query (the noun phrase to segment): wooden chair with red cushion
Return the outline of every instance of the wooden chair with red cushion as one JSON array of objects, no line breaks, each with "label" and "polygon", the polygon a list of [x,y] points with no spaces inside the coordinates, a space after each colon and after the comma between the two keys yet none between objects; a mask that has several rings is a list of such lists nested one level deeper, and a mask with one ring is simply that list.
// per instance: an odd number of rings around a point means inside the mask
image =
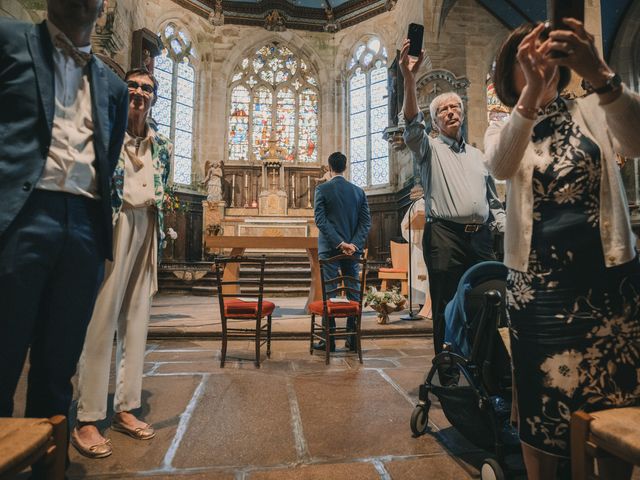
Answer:
[{"label": "wooden chair with red cushion", "polygon": [[[275,304],[269,301],[263,300],[265,259],[264,255],[257,258],[243,256],[233,257],[219,257],[215,259],[213,266],[216,278],[222,329],[222,344],[220,366],[224,367],[227,350],[227,343],[229,339],[242,339],[253,338],[255,342],[255,364],[259,369],[261,357],[260,350],[265,343],[267,347],[266,356],[270,359],[271,349],[271,334],[272,314],[275,308]],[[238,279],[230,280],[225,280],[224,275],[225,269],[240,270],[240,275],[233,275]],[[231,323],[244,325],[231,327]]]},{"label": "wooden chair with red cushion", "polygon": [[[313,355],[313,339],[325,341],[325,363],[329,365],[331,339],[342,338],[346,339],[354,335],[356,339],[356,350],[361,364],[362,362],[361,337],[361,326],[362,304],[364,292],[364,282],[360,279],[365,279],[367,263],[366,255],[362,258],[346,255],[341,255],[326,259],[319,259],[321,273],[322,299],[309,304],[309,309],[311,313],[310,351]],[[329,264],[340,262],[342,260],[348,260],[357,263],[360,271],[357,277],[342,275],[325,280],[324,272]],[[355,317],[356,321],[355,332],[349,331],[346,326],[337,326],[331,329],[331,319]],[[358,296],[359,301],[349,300],[346,296]],[[320,317],[321,323],[316,322],[316,316]]]}]

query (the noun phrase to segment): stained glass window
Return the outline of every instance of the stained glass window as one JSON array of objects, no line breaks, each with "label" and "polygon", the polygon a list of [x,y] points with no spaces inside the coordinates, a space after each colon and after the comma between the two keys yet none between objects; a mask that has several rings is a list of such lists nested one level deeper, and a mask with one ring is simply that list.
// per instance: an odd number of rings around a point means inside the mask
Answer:
[{"label": "stained glass window", "polygon": [[188,35],[173,23],[169,23],[159,34],[165,47],[161,55],[155,58],[154,74],[159,83],[158,98],[151,114],[158,125],[159,131],[174,141],[174,164],[172,170],[174,183],[185,185],[192,185],[193,141],[193,125],[195,94],[195,69],[191,63],[195,54]]},{"label": "stained glass window", "polygon": [[384,185],[389,183],[389,145],[383,138],[383,134],[388,125],[387,76],[387,52],[377,37],[369,37],[355,46],[352,57],[347,62],[349,75],[348,88],[349,114],[349,144],[351,181],[362,187]]},{"label": "stained glass window", "polygon": [[318,162],[317,148],[319,135],[319,96],[318,83],[316,74],[306,61],[296,55],[287,47],[276,42],[272,42],[257,49],[249,56],[241,60],[232,75],[228,130],[228,161],[260,160],[272,134],[277,139],[278,145],[286,150],[285,161]]}]

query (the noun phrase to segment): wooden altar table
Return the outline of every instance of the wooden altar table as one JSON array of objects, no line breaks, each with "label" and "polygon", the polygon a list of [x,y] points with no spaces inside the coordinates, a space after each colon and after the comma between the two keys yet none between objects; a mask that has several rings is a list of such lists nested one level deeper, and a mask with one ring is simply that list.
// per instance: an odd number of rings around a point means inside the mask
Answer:
[{"label": "wooden altar table", "polygon": [[[317,237],[276,237],[254,236],[207,236],[205,240],[205,248],[231,248],[231,256],[243,255],[247,248],[254,249],[305,249],[309,259],[311,272],[311,282],[308,299],[305,305],[305,312],[309,313],[308,306],[311,302],[322,299],[322,295],[319,263],[318,258],[318,241]],[[227,265],[223,278],[224,281],[234,281],[238,279],[239,274],[238,265]],[[232,289],[228,293],[235,293]]]}]

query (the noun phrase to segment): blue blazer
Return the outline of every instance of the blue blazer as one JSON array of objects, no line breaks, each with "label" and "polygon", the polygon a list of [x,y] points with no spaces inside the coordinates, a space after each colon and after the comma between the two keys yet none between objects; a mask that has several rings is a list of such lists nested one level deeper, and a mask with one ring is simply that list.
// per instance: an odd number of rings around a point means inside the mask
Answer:
[{"label": "blue blazer", "polygon": [[320,254],[336,251],[337,247],[341,242],[352,243],[360,250],[364,248],[371,225],[371,218],[365,193],[361,188],[351,183],[341,176],[337,176],[318,186],[315,192],[314,212],[315,222],[319,230],[318,246]]},{"label": "blue blazer", "polygon": [[[53,63],[53,46],[45,22],[36,25],[0,17],[0,197],[2,204],[0,211],[0,236],[7,230],[26,202],[42,174],[50,145],[55,103]],[[124,82],[94,55],[89,64],[89,77],[91,92],[97,179],[106,258],[111,258],[112,246],[112,228],[110,190],[111,176],[117,163],[127,124],[128,106],[128,91]]]}]

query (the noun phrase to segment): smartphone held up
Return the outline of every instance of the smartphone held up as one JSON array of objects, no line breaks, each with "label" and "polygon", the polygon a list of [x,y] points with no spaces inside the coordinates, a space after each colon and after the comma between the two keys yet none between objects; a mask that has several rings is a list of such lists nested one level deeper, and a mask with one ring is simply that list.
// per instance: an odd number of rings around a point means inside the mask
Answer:
[{"label": "smartphone held up", "polygon": [[[563,20],[565,18],[573,18],[582,22],[584,22],[584,4],[585,0],[547,0],[547,11],[551,21],[550,30],[558,30],[569,29]],[[556,51],[552,51],[550,55],[554,58],[558,58],[566,56],[565,52]]]},{"label": "smartphone held up", "polygon": [[408,55],[414,57],[419,57],[422,50],[423,39],[424,29],[423,25],[418,24],[414,23],[410,23],[408,28],[408,32],[407,37],[410,41],[410,45]]}]

